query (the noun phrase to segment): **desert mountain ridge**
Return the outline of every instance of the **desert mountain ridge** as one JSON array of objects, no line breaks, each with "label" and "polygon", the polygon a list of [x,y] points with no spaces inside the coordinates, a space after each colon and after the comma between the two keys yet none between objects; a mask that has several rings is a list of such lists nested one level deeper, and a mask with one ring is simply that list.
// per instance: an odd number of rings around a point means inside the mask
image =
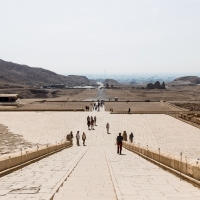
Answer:
[{"label": "desert mountain ridge", "polygon": [[105,79],[104,84],[106,85],[107,84],[111,86],[112,85],[119,85],[119,84],[116,80],[112,79]]},{"label": "desert mountain ridge", "polygon": [[182,76],[184,77],[180,77],[173,80],[175,81],[168,82],[167,85],[170,86],[181,86],[182,84],[182,86],[186,85],[184,86],[189,85],[195,85],[200,84],[200,77],[196,76]]},{"label": "desert mountain ridge", "polygon": [[43,69],[44,68],[31,67],[27,65],[22,65],[10,62],[5,61],[0,59],[0,84],[8,84],[15,85],[13,84],[32,86],[38,86],[56,84],[64,84],[69,86],[80,85],[86,85],[93,84],[86,76],[70,75],[66,76],[57,74],[56,73],[49,70]]},{"label": "desert mountain ridge", "polygon": [[200,84],[200,77],[196,76],[185,76],[183,77],[177,78],[173,81],[185,81],[190,82],[194,84]]}]

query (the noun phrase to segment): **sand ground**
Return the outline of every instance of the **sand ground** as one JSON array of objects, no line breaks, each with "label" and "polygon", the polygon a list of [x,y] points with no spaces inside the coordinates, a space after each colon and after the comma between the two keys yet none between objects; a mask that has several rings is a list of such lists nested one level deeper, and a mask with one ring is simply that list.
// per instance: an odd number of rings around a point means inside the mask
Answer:
[{"label": "sand ground", "polygon": [[20,148],[26,149],[27,148],[31,148],[37,144],[34,144],[25,140],[24,139],[22,135],[16,134],[11,133],[6,126],[0,124],[0,155],[7,154],[15,152],[18,152]]},{"label": "sand ground", "polygon": [[38,91],[34,88],[11,88],[9,89],[0,89],[0,94],[17,94],[19,95],[21,99],[25,99],[27,101],[37,100],[46,99],[54,101],[57,100],[73,101],[74,100],[81,101],[86,99],[86,98],[95,96],[97,92],[97,89],[70,89],[47,89],[47,92],[49,93],[42,93]]},{"label": "sand ground", "polygon": [[196,85],[194,86],[177,86],[171,87],[166,90],[160,90],[156,89],[152,90],[144,89],[138,88],[140,89],[132,88],[127,86],[127,87],[116,89],[106,89],[106,94],[112,101],[116,96],[120,100],[140,101],[150,100],[151,101],[158,101],[162,100],[169,101],[193,101],[195,100],[200,101],[200,85]]}]

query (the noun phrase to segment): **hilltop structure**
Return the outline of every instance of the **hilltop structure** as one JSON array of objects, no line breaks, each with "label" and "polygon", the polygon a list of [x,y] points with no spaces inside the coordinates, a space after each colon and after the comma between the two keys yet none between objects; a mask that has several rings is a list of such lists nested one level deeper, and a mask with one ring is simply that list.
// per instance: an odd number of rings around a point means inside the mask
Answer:
[{"label": "hilltop structure", "polygon": [[161,85],[159,81],[156,81],[154,84],[152,83],[147,84],[147,89],[165,89],[165,85],[164,81]]}]

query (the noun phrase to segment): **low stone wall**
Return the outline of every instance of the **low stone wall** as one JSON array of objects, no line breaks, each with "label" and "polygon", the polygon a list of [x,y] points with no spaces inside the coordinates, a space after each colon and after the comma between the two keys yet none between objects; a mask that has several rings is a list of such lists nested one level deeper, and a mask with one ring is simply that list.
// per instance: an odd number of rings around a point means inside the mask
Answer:
[{"label": "low stone wall", "polygon": [[181,154],[179,155],[181,156],[174,156],[170,154],[160,153],[159,149],[158,151],[148,149],[148,147],[141,147],[127,142],[123,142],[123,146],[131,151],[141,154],[151,159],[168,167],[179,172],[195,179],[199,181],[200,179],[200,166],[198,161],[190,160],[186,159],[188,158],[183,158]]},{"label": "low stone wall", "polygon": [[181,111],[190,111],[188,109],[182,108],[175,105],[169,102],[165,101],[161,101],[163,100],[159,101],[165,104],[173,107],[176,108]]},{"label": "low stone wall", "polygon": [[112,109],[111,111],[110,109],[110,114],[169,114],[167,115],[174,114],[178,114],[181,112],[179,111],[130,111],[132,112],[124,111],[115,111]]},{"label": "low stone wall", "polygon": [[61,150],[63,149],[71,146],[71,142],[67,141],[61,144],[45,146],[42,146],[34,148],[28,150],[15,153],[3,156],[0,157],[0,172],[7,170],[22,164],[32,160],[40,157],[54,152],[55,151]]},{"label": "low stone wall", "polygon": [[32,112],[38,111],[36,112],[42,111],[40,112],[47,111],[53,111],[68,112],[84,112],[85,110],[86,109],[78,108],[71,109],[59,108],[29,108],[31,109],[27,108],[20,107],[16,108],[13,109],[13,108],[8,109],[0,108],[1,113],[2,112],[11,112],[9,111],[14,112],[14,111],[17,112],[27,112],[27,111],[31,112],[34,111]]}]

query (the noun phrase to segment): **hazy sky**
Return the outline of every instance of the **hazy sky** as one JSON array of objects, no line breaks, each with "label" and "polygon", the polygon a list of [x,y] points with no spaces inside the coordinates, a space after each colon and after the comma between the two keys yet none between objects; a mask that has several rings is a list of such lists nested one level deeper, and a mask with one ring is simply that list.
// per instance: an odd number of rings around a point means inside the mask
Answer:
[{"label": "hazy sky", "polygon": [[200,0],[0,0],[0,59],[28,65],[34,67],[42,67],[62,74],[103,73],[105,68],[107,73],[121,73],[148,72],[152,73],[165,72],[189,72],[193,74],[200,71]]}]

